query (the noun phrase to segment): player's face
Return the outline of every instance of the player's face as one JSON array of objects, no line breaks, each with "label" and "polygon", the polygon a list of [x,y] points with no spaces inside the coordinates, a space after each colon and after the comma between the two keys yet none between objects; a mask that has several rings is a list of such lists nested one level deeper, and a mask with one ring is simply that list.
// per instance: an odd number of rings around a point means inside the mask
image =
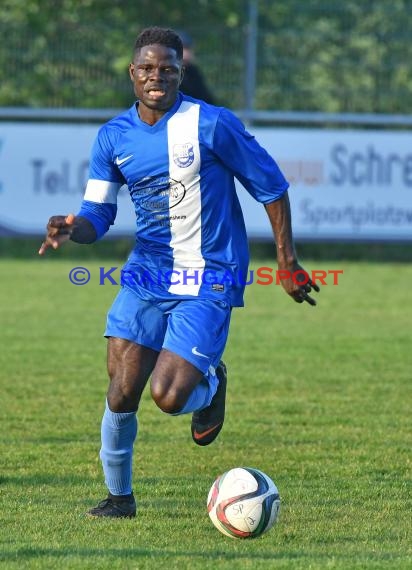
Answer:
[{"label": "player's face", "polygon": [[182,77],[182,62],[178,58],[175,50],[162,45],[154,44],[142,48],[135,55],[133,63],[131,63],[129,69],[130,77],[133,83],[135,94],[139,101],[139,113],[159,112],[163,114],[169,110],[175,102]]}]

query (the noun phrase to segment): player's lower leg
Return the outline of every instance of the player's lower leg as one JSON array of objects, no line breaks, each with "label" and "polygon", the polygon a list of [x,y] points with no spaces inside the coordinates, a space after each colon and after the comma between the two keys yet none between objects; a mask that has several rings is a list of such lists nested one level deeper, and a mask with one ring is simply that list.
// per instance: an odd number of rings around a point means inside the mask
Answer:
[{"label": "player's lower leg", "polygon": [[95,508],[90,510],[88,514],[92,516],[126,517],[135,516],[136,507],[132,491],[132,462],[133,446],[137,433],[137,419],[135,411],[122,413],[112,412],[106,402],[106,409],[102,419],[101,434],[102,445],[100,453],[106,484],[109,491],[108,497]]},{"label": "player's lower leg", "polygon": [[208,406],[193,413],[191,427],[192,437],[195,443],[201,446],[208,445],[214,441],[221,430],[223,426],[225,415],[225,405],[226,395],[227,375],[226,366],[221,360],[216,370],[216,375],[219,381],[216,392]]}]

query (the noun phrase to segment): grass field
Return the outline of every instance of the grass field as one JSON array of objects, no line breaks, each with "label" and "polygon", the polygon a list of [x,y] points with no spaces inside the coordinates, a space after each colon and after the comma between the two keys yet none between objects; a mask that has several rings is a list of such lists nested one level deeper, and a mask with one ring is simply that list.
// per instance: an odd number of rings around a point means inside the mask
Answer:
[{"label": "grass field", "polygon": [[[344,269],[338,286],[323,286],[316,308],[294,304],[279,287],[252,285],[246,293],[247,308],[235,311],[225,359],[230,370],[226,424],[216,443],[207,448],[197,448],[190,439],[190,416],[171,418],[159,411],[146,393],[141,407],[139,439],[135,449],[134,477],[139,516],[133,520],[88,520],[83,513],[105,494],[98,454],[100,422],[106,387],[104,318],[117,287],[98,285],[98,266],[110,267],[120,262],[65,261],[51,254],[45,259],[0,261],[1,382],[0,561],[1,568],[152,569],[355,569],[412,568],[411,448],[412,305],[408,292],[412,277],[412,266],[406,264],[306,263],[308,269]],[[205,505],[209,488],[217,474],[237,465],[255,466],[269,474],[279,486],[283,505],[277,526],[260,539],[241,541],[224,537],[210,524]],[[74,265],[87,265],[93,275],[89,284],[75,287],[68,281],[68,272]]]}]

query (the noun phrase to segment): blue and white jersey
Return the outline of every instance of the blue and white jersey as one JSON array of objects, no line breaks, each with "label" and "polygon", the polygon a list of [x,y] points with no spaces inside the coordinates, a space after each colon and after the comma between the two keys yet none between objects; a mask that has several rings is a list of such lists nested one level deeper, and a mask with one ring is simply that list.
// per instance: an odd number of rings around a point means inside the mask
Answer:
[{"label": "blue and white jersey", "polygon": [[126,183],[136,212],[136,245],[123,269],[121,282],[146,297],[161,300],[199,296],[225,301],[234,307],[243,305],[244,284],[247,276],[249,258],[245,225],[234,182],[235,176],[256,200],[264,204],[278,200],[289,187],[276,163],[230,111],[179,94],[176,103],[153,127],[141,121],[135,104],[127,111],[107,123],[100,129],[92,151],[89,180],[79,215],[86,217],[94,226],[99,239],[115,221],[118,189]]}]

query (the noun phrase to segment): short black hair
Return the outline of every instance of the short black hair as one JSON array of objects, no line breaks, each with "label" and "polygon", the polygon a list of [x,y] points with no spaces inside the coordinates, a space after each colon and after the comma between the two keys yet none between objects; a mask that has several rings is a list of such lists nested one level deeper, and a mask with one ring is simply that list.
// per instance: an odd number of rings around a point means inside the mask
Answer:
[{"label": "short black hair", "polygon": [[180,36],[172,29],[154,26],[145,29],[139,34],[135,42],[134,49],[134,53],[138,52],[143,47],[148,45],[159,44],[175,50],[179,60],[183,60],[183,45]]}]

